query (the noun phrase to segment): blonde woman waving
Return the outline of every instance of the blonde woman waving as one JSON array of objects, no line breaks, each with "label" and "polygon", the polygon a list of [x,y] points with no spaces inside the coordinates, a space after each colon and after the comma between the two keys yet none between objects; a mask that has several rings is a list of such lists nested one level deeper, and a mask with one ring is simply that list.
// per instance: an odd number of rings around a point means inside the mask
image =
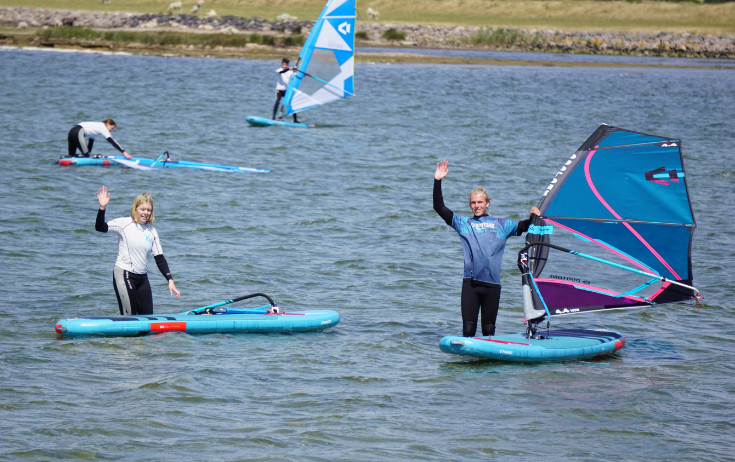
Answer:
[{"label": "blonde woman waving", "polygon": [[163,252],[157,231],[152,225],[154,220],[153,199],[149,193],[144,193],[137,196],[132,204],[130,217],[120,217],[105,223],[105,210],[110,200],[110,194],[104,185],[97,193],[99,208],[96,220],[95,229],[100,232],[112,231],[118,235],[118,253],[113,272],[113,284],[121,315],[147,315],[153,313],[152,294],[147,275],[148,254],[153,254],[157,266],[168,282],[170,294],[180,298],[180,292],[176,287]]}]

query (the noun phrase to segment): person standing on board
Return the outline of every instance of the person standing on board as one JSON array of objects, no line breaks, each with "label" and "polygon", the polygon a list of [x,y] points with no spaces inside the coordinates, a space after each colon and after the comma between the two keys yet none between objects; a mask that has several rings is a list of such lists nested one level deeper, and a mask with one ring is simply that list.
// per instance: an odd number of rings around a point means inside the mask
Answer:
[{"label": "person standing on board", "polygon": [[[448,175],[448,160],[442,160],[437,165],[434,176],[433,199],[433,208],[443,218],[446,223],[458,232],[463,247],[464,261],[464,275],[461,294],[461,308],[463,323],[463,337],[471,337],[475,335],[477,328],[478,313],[482,313],[481,325],[483,336],[494,336],[501,289],[500,278],[501,264],[507,238],[513,236],[519,236],[529,228],[531,218],[518,222],[508,219],[488,216],[486,212],[491,199],[483,188],[474,188],[469,195],[469,204],[474,217],[460,216],[444,205],[440,181]],[[541,211],[536,207],[532,207],[529,213],[539,215]]]},{"label": "person standing on board", "polygon": [[[276,89],[276,100],[273,109],[273,115],[272,119],[276,121],[277,114],[281,100],[285,96],[289,81],[293,74],[293,70],[289,66],[289,60],[286,58],[282,58],[281,68],[276,69],[277,76]],[[293,119],[294,123],[298,123],[297,114],[293,113]]]},{"label": "person standing on board", "polygon": [[[79,150],[82,157],[89,157],[93,147],[95,136],[102,136],[116,149],[128,159],[133,157],[121,147],[112,137],[110,132],[116,128],[116,124],[112,119],[108,118],[102,122],[82,122],[72,127],[68,134],[68,156],[73,157],[77,156],[76,151]],[[89,138],[88,144],[85,137]]]},{"label": "person standing on board", "polygon": [[110,194],[104,185],[97,193],[99,207],[94,230],[101,232],[112,231],[118,235],[118,253],[113,272],[113,284],[121,315],[148,315],[153,313],[152,293],[147,274],[148,255],[152,253],[159,269],[168,281],[168,286],[171,296],[175,293],[177,298],[181,295],[176,287],[163,253],[157,231],[152,225],[154,218],[152,196],[148,193],[139,194],[132,204],[130,217],[120,217],[105,223],[105,210],[110,200]]}]

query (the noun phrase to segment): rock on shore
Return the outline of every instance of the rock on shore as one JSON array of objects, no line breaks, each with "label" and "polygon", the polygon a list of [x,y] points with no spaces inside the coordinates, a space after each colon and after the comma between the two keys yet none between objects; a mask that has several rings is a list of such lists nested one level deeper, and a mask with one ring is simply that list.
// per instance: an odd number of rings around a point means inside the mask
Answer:
[{"label": "rock on shore", "polygon": [[[735,35],[730,35],[581,31],[559,31],[428,25],[394,24],[357,21],[358,40],[371,45],[431,48],[462,48],[593,53],[695,56],[719,58],[735,58]],[[43,8],[0,8],[0,24],[22,27],[57,27],[63,25],[105,29],[125,28],[130,29],[142,29],[173,28],[185,31],[207,31],[231,33],[296,33],[307,34],[314,21],[299,21],[294,19],[269,21],[264,19],[229,16],[201,17],[192,15],[141,14],[118,12],[103,12],[47,9]]]}]

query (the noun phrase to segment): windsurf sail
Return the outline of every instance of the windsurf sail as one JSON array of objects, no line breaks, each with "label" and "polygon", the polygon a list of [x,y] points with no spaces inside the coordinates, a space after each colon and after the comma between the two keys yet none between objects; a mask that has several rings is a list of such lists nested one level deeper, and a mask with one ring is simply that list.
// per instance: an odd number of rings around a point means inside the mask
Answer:
[{"label": "windsurf sail", "polygon": [[681,150],[681,140],[644,134],[602,124],[564,164],[546,188],[538,205],[542,218],[534,217],[527,234],[526,245],[519,253],[518,265],[522,273],[525,317],[531,334],[539,322],[552,316],[611,309],[632,308],[699,298],[699,292],[693,286],[691,254],[692,237],[696,225],[689,197]]},{"label": "windsurf sail", "polygon": [[354,46],[356,10],[354,0],[329,0],[314,25],[301,51],[294,75],[290,79],[283,102],[283,111],[289,115],[317,106],[354,95]]}]

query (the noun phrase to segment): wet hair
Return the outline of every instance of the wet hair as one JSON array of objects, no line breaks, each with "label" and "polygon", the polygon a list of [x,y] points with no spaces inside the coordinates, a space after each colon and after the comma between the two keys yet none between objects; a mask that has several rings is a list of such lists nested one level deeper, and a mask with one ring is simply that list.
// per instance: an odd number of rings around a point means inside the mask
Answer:
[{"label": "wet hair", "polygon": [[153,203],[153,199],[150,193],[144,192],[136,197],[133,202],[131,209],[131,216],[133,220],[137,223],[139,222],[138,218],[136,214],[136,209],[142,204],[147,203],[151,205],[151,213],[150,217],[147,221],[147,223],[153,223],[154,219]]},{"label": "wet hair", "polygon": [[489,203],[492,197],[488,194],[484,188],[477,187],[470,192],[469,196],[469,200],[471,201],[473,195],[484,195],[485,197],[485,201]]},{"label": "wet hair", "polygon": [[104,120],[103,123],[110,125],[113,127],[116,127],[116,124],[114,120],[110,118],[108,118]]},{"label": "wet hair", "polygon": [[282,64],[284,64],[284,63],[288,65],[290,61],[288,60],[290,59],[284,58],[282,60]]}]

